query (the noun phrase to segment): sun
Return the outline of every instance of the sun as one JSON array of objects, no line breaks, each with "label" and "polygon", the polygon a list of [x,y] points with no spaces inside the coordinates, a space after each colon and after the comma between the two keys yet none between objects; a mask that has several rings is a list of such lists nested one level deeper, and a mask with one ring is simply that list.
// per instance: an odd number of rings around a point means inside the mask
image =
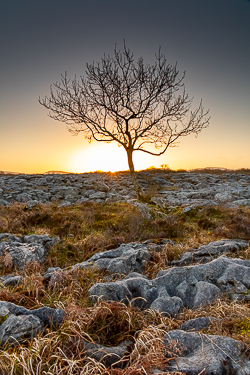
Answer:
[{"label": "sun", "polygon": [[119,171],[128,169],[128,164],[125,151],[122,147],[118,147],[116,144],[108,143],[100,143],[102,144],[89,145],[82,150],[73,155],[69,162],[69,167],[71,172],[78,173],[95,171],[112,172]]},{"label": "sun", "polygon": [[[83,149],[74,153],[68,160],[66,168],[69,171],[73,173],[93,172],[95,171],[112,172],[129,170],[126,152],[123,147],[119,147],[115,142],[113,143],[95,142],[97,143],[85,144]],[[166,163],[166,160],[157,158],[151,155],[136,151],[133,154],[133,158],[135,170],[141,170],[149,168],[152,164],[153,166],[158,167],[162,164]]]}]

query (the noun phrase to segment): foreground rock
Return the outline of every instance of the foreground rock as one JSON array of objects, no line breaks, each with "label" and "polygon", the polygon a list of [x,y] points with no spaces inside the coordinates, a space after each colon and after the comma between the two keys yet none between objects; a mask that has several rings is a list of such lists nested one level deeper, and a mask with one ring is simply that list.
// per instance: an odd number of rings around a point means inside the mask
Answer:
[{"label": "foreground rock", "polygon": [[188,331],[199,331],[203,329],[207,329],[212,321],[216,320],[216,318],[210,317],[197,317],[199,318],[190,319],[184,322],[180,327],[181,330]]},{"label": "foreground rock", "polygon": [[[250,362],[249,358],[245,353],[246,348],[241,342],[225,336],[209,335],[205,335],[201,333],[190,332],[186,332],[182,330],[174,330],[169,332],[164,336],[163,341],[167,352],[166,357],[170,358],[164,370],[152,369],[152,373],[159,374],[175,374],[197,375],[201,374],[212,375],[246,375],[250,374]],[[92,358],[108,367],[118,367],[122,368],[127,362],[128,358],[125,357],[132,342],[123,342],[114,347],[106,347],[99,344],[92,343],[80,338],[73,341],[71,337],[66,343],[64,350],[69,355],[71,345],[83,348],[88,357]]]},{"label": "foreground rock", "polygon": [[105,269],[112,274],[115,273],[127,275],[131,272],[142,272],[146,264],[151,258],[151,251],[161,251],[167,242],[172,242],[168,240],[163,240],[160,244],[156,244],[152,241],[149,240],[142,243],[137,242],[125,244],[121,244],[118,248],[102,252],[98,252],[86,261],[73,265],[71,269],[95,267],[99,269]]},{"label": "foreground rock", "polygon": [[0,233],[0,256],[4,256],[3,262],[9,267],[15,266],[21,269],[28,263],[32,261],[37,261],[40,263],[44,262],[50,248],[60,240],[57,236],[51,238],[48,234],[42,235],[29,235],[20,237],[7,233]]},{"label": "foreground rock", "polygon": [[123,362],[122,360],[125,354],[128,353],[128,346],[132,344],[132,342],[123,342],[118,345],[119,346],[108,347],[98,344],[88,342],[84,339],[84,345],[86,354],[90,357],[95,359],[97,361],[102,363],[107,367],[113,366],[116,367],[123,367],[125,361]]},{"label": "foreground rock", "polygon": [[204,335],[200,333],[186,332],[179,330],[169,331],[165,336],[165,343],[171,356],[175,354],[175,359],[170,361],[169,365],[167,366],[166,371],[181,371],[187,375],[196,375],[200,374],[213,375],[223,375],[227,374],[242,375],[246,375],[250,374],[250,360],[244,353],[244,346],[239,342],[228,337],[212,335]]},{"label": "foreground rock", "polygon": [[33,315],[24,316],[20,316],[10,315],[6,320],[0,327],[0,345],[2,346],[6,344],[6,343],[11,344],[15,344],[22,341],[24,339],[31,339],[35,337],[42,332],[43,327],[44,327],[40,319]]},{"label": "foreground rock", "polygon": [[59,309],[55,309],[47,307],[43,307],[33,310],[29,310],[21,306],[18,306],[10,302],[0,301],[0,345],[2,346],[7,343],[11,344],[14,343],[14,344],[28,338],[32,338],[36,336],[41,333],[44,327],[47,326],[51,327],[53,326],[57,327],[61,325],[65,314],[63,310]]},{"label": "foreground rock", "polygon": [[[160,251],[165,247],[167,242],[173,242],[169,240],[162,240],[159,245],[150,240],[148,240],[143,243],[136,242],[125,244],[121,244],[118,248],[94,254],[92,257],[85,261],[74,265],[64,270],[58,267],[50,267],[43,276],[43,280],[48,284],[49,288],[53,289],[55,285],[59,285],[63,279],[66,273],[79,269],[96,268],[100,270],[106,270],[113,275],[126,275],[132,272],[138,273],[139,274],[144,271],[145,265],[151,258],[151,251]],[[5,285],[11,285],[12,283],[19,282],[20,276],[11,275],[6,277],[2,277],[2,283]]]},{"label": "foreground rock", "polygon": [[250,261],[246,260],[227,258],[226,256],[222,256],[206,264],[182,267],[173,267],[159,272],[156,278],[150,281],[147,277],[139,274],[134,274],[128,275],[125,279],[112,282],[94,284],[89,290],[89,296],[92,301],[96,301],[99,297],[104,300],[122,301],[126,303],[132,300],[134,305],[143,309],[150,308],[173,316],[181,311],[182,306],[196,309],[212,302],[223,293],[228,294],[233,300],[249,300],[250,278]]},{"label": "foreground rock", "polygon": [[173,261],[171,265],[182,266],[188,265],[194,263],[206,263],[214,259],[222,254],[229,253],[238,253],[239,251],[247,249],[249,245],[248,241],[240,240],[223,239],[223,240],[212,242],[207,245],[200,246],[197,250],[192,249],[189,251],[184,253],[177,261]]},{"label": "foreground rock", "polygon": [[[72,205],[90,200],[98,202],[127,201],[136,197],[130,177],[129,173],[124,172],[120,172],[115,174],[101,173],[65,174],[23,175],[0,176],[0,205],[6,206],[15,202],[25,203],[27,208],[31,208],[37,204],[42,204],[54,202],[58,202],[63,207]],[[151,173],[147,171],[142,171],[137,173],[138,180],[144,191],[152,187],[156,187],[158,191],[157,197],[153,197],[152,202],[162,207],[185,205],[183,213],[187,212],[198,206],[224,204],[233,207],[242,205],[245,206],[250,206],[250,175],[231,173],[224,173],[220,175],[200,173],[171,173],[162,171]]]},{"label": "foreground rock", "polygon": [[[146,264],[151,258],[153,252],[160,252],[165,249],[166,244],[175,244],[174,240],[162,239],[156,242],[153,240],[147,240],[142,243],[136,242],[125,244],[121,244],[118,248],[96,253],[92,257],[85,261],[71,266],[70,270],[79,269],[85,269],[93,267],[97,268],[101,270],[105,269],[112,274],[120,274],[127,275],[131,272],[143,273]],[[247,249],[249,245],[248,241],[240,240],[232,240],[226,239],[223,240],[212,242],[197,249],[186,252],[180,257],[178,261],[173,261],[172,265],[182,266],[192,263],[205,263],[225,253],[236,253],[241,250]],[[64,270],[58,268],[50,268],[43,277],[49,279],[54,272],[59,272]]]}]

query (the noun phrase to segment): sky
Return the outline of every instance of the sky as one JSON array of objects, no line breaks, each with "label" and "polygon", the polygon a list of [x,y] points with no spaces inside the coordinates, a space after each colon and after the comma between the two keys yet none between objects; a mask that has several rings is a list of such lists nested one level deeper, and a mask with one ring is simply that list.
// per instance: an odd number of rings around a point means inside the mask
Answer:
[{"label": "sky", "polygon": [[145,62],[153,64],[160,45],[170,65],[176,63],[180,72],[186,71],[185,86],[189,95],[194,98],[194,109],[202,99],[205,108],[210,110],[210,126],[202,131],[197,139],[192,135],[181,139],[178,147],[170,148],[159,158],[139,152],[133,154],[136,170],[166,164],[173,169],[187,169],[211,167],[238,168],[250,168],[250,0],[81,0],[0,0],[0,170],[24,173],[42,173],[52,170],[80,173],[99,170],[111,171],[128,169],[125,150],[112,143],[108,144],[86,141],[82,134],[73,137],[66,129],[65,125],[48,117],[47,110],[38,103],[39,96],[43,97],[50,92],[50,84],[60,80],[61,73],[67,72],[69,77],[84,75],[87,63],[100,61],[104,54],[113,54],[115,45],[122,49],[124,40],[136,59],[142,56]]}]

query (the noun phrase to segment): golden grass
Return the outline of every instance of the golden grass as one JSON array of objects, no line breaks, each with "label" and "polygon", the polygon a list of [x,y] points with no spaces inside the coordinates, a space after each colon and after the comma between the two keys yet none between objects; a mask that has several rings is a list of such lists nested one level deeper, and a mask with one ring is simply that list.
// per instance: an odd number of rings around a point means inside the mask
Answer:
[{"label": "golden grass", "polygon": [[[34,339],[15,346],[2,348],[0,352],[0,373],[18,375],[90,374],[113,375],[128,375],[153,374],[152,369],[156,368],[164,370],[168,361],[163,340],[164,333],[177,328],[186,320],[203,316],[211,316],[215,318],[207,330],[202,330],[206,334],[227,335],[244,343],[247,350],[250,346],[250,307],[248,302],[233,302],[224,297],[210,305],[198,310],[185,309],[175,318],[165,317],[154,311],[141,311],[134,307],[115,302],[110,303],[99,301],[92,306],[88,298],[88,290],[94,283],[103,281],[108,272],[95,269],[63,271],[46,283],[41,277],[49,266],[66,267],[87,259],[96,252],[114,248],[123,242],[140,241],[148,239],[155,239],[155,243],[161,243],[161,238],[169,238],[176,242],[162,246],[162,251],[153,251],[151,261],[146,265],[145,274],[153,279],[159,271],[167,267],[185,251],[221,238],[233,238],[250,239],[250,208],[201,207],[182,215],[179,207],[172,211],[167,209],[161,211],[169,216],[161,218],[154,213],[155,205],[150,205],[153,219],[145,220],[134,206],[124,203],[99,204],[88,202],[75,207],[60,208],[56,205],[44,205],[28,210],[21,204],[14,204],[7,207],[0,207],[0,232],[8,232],[18,235],[47,233],[51,235],[59,235],[62,241],[50,250],[48,258],[44,264],[33,262],[26,266],[24,270],[13,269],[10,261],[3,255],[0,264],[0,276],[10,272],[24,276],[23,283],[14,287],[0,287],[0,300],[12,302],[33,309],[43,306],[60,307],[66,311],[66,318],[62,326],[57,330],[47,328],[43,334]],[[123,368],[107,368],[102,364],[87,356],[82,339],[93,341],[106,346],[114,346],[125,340],[133,342],[125,360]],[[243,259],[250,259],[250,248],[232,256],[239,256]]]}]

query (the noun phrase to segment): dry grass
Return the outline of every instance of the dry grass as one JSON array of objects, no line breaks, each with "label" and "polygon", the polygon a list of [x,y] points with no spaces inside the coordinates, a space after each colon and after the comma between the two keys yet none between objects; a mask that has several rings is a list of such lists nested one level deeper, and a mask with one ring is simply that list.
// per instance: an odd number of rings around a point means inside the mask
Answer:
[{"label": "dry grass", "polygon": [[124,369],[108,368],[91,358],[87,357],[84,346],[83,339],[88,341],[92,340],[85,329],[89,319],[89,312],[85,312],[77,307],[71,306],[71,309],[65,308],[68,314],[67,319],[58,332],[50,331],[45,334],[14,348],[6,348],[0,351],[0,369],[2,374],[24,375],[61,374],[103,374],[122,375],[135,374],[153,374],[152,368],[164,369],[167,363],[170,359],[165,357],[166,351],[163,341],[163,337],[166,332],[160,327],[148,325],[145,329],[136,332],[130,352],[123,361],[125,360],[126,365]]},{"label": "dry grass", "polygon": [[[152,219],[146,221],[134,206],[124,203],[99,204],[88,202],[75,207],[60,208],[56,205],[46,205],[27,210],[24,205],[14,204],[8,207],[0,207],[0,232],[8,232],[18,235],[47,233],[51,235],[59,235],[62,241],[50,250],[49,257],[43,265],[33,262],[25,267],[22,271],[13,269],[7,254],[3,254],[0,264],[0,276],[12,272],[24,276],[23,283],[13,287],[0,287],[0,300],[12,302],[33,309],[43,306],[62,307],[67,315],[62,327],[56,331],[46,328],[43,335],[14,347],[3,347],[0,352],[0,374],[27,375],[82,374],[125,375],[153,374],[153,368],[164,369],[171,355],[166,356],[166,349],[163,343],[164,333],[174,329],[178,329],[184,321],[201,316],[211,316],[215,318],[204,333],[226,335],[243,342],[247,349],[250,345],[250,308],[248,302],[233,302],[223,298],[208,306],[198,310],[185,309],[175,318],[165,317],[154,311],[141,311],[134,307],[115,302],[109,303],[98,301],[95,305],[91,305],[88,299],[88,290],[94,283],[103,281],[108,273],[96,269],[78,270],[57,273],[48,283],[41,277],[49,266],[58,266],[63,268],[87,259],[96,252],[117,247],[120,243],[150,239],[154,239],[155,243],[161,243],[161,238],[167,238],[176,241],[162,246],[162,250],[153,252],[151,260],[146,267],[145,272],[148,277],[154,278],[159,271],[169,266],[170,262],[178,258],[183,252],[214,240],[224,238],[233,238],[250,239],[250,208],[201,207],[182,215],[178,207],[174,211],[160,210],[169,216],[162,218],[153,213],[156,206],[152,206]],[[96,342],[106,346],[114,346],[127,339],[132,343],[122,368],[108,368],[87,356],[83,339]],[[250,260],[250,248],[233,255]]]},{"label": "dry grass", "polygon": [[[152,368],[165,369],[167,361],[171,359],[171,352],[165,358],[166,350],[162,340],[165,333],[174,329],[178,329],[184,321],[202,316],[209,316],[215,318],[208,329],[202,332],[206,334],[226,335],[245,343],[247,350],[250,346],[250,308],[248,303],[231,302],[225,298],[219,300],[207,307],[197,310],[185,309],[175,318],[165,317],[154,311],[141,311],[135,308],[116,302],[110,303],[99,301],[93,306],[87,306],[85,298],[82,294],[82,289],[79,284],[73,299],[71,295],[73,289],[68,289],[68,298],[63,300],[61,292],[65,287],[65,283],[54,295],[54,300],[48,304],[53,307],[62,307],[66,312],[67,316],[62,327],[56,331],[47,329],[45,334],[13,348],[4,348],[0,353],[0,360],[2,373],[11,374],[89,374],[122,375],[135,374],[153,374]],[[87,357],[82,339],[99,343],[106,346],[114,346],[125,340],[132,340],[131,352],[127,355],[125,369],[108,369],[103,365]],[[35,280],[31,276],[27,276],[25,286],[27,289],[30,281]],[[39,304],[28,307],[38,308]],[[19,290],[13,291],[17,296]],[[73,284],[75,290],[77,285]]]},{"label": "dry grass", "polygon": [[[204,309],[194,311],[185,309],[182,314],[173,319],[168,318],[154,312],[142,312],[118,303],[112,303],[98,302],[94,307],[82,308],[75,304],[64,305],[58,304],[57,306],[63,307],[67,313],[67,317],[62,327],[56,331],[46,329],[45,334],[14,348],[4,348],[0,352],[0,368],[3,374],[24,375],[61,374],[79,374],[126,375],[153,374],[154,368],[164,371],[168,362],[179,353],[173,354],[174,349],[167,353],[168,348],[164,346],[164,336],[168,331],[178,328],[184,321],[201,316],[211,316],[215,318],[208,330],[203,330],[204,334],[226,335],[243,342],[247,353],[250,347],[250,307],[244,303],[230,302],[226,300],[218,300],[218,301]],[[117,344],[116,339],[108,342],[108,338],[113,336],[110,332],[115,326],[117,330],[117,335],[121,334],[120,329],[124,329],[124,339],[130,338],[133,342],[127,355],[123,360],[125,368],[108,368],[86,355],[83,339],[89,341],[98,338],[97,343],[102,338],[102,344]]]}]

